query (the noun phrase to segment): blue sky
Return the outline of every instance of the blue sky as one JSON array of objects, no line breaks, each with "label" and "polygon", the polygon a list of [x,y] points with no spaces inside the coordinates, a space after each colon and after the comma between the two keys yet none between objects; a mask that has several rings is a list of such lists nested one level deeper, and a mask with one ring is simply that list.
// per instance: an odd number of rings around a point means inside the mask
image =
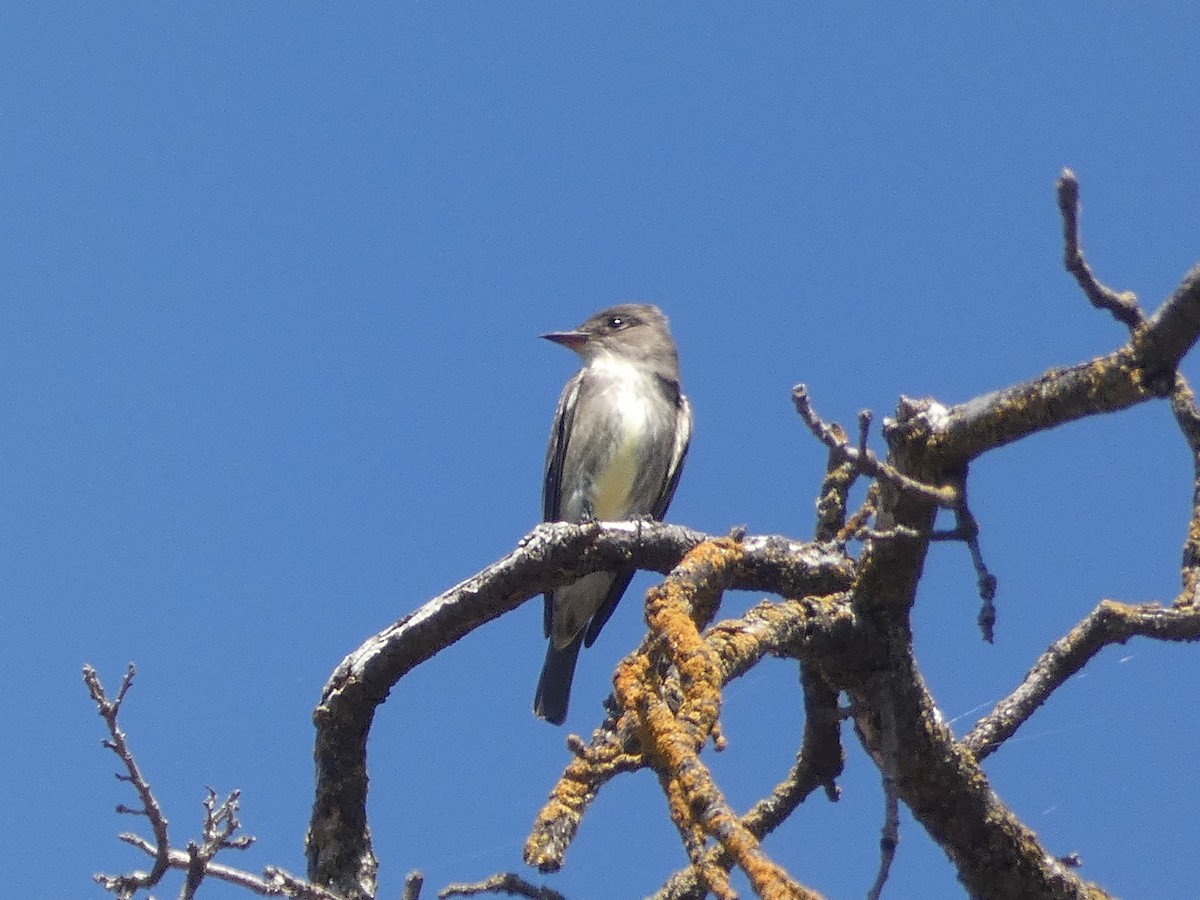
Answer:
[{"label": "blue sky", "polygon": [[[259,844],[230,863],[303,869],[302,840],[312,798],[311,710],[332,667],[369,635],[508,551],[537,520],[545,438],[572,355],[536,338],[621,299],[657,302],[671,317],[697,430],[670,519],[699,528],[808,535],[825,454],[794,416],[788,390],[806,381],[818,412],[849,424],[864,406],[888,415],[900,393],[954,402],[1114,348],[1125,336],[1064,275],[1053,181],[1069,165],[1082,180],[1084,247],[1101,278],[1154,308],[1200,255],[1200,84],[1194,67],[1194,3],[1036,5],[760,5],[748,12],[713,4],[208,4],[181,10],[148,3],[10,4],[0,12],[0,668],[10,701],[0,789],[15,817],[0,855],[14,897],[100,897],[89,876],[143,864],[114,834],[141,824],[111,811],[132,796],[117,782],[78,673],[86,660],[114,687],[129,659],[140,667],[123,723],[181,842],[197,834],[203,786],[243,789],[243,820]],[[1038,653],[1106,596],[1135,601],[1173,597],[1191,487],[1190,461],[1164,404],[1075,425],[990,455],[973,466],[971,489],[987,561],[999,579],[997,644],[980,643],[971,561],[960,545],[934,548],[915,612],[918,653],[933,693],[960,735],[1019,681]],[[453,646],[400,684],[377,717],[370,747],[372,821],[384,896],[395,896],[406,870],[422,868],[430,888],[521,866],[523,836],[567,756],[563,731],[534,720],[529,709],[543,648],[537,600]],[[1193,851],[1200,649],[1137,642],[1104,652],[984,766],[996,789],[1057,853],[1079,852],[1085,876],[1126,897],[1193,897],[1200,861]],[[685,860],[652,777],[643,772],[603,792],[552,885],[574,898],[643,896]],[[814,796],[765,846],[803,882],[835,898],[863,896],[873,879],[882,813],[878,777],[850,736],[841,803]],[[803,728],[793,668],[774,661],[729,688],[724,719],[730,750],[711,760],[731,802],[744,809],[788,769]],[[639,639],[641,577],[579,669],[568,729],[589,734],[616,660]],[[951,866],[907,815],[887,897],[961,897]],[[759,598],[733,594],[724,607],[731,616]]]}]

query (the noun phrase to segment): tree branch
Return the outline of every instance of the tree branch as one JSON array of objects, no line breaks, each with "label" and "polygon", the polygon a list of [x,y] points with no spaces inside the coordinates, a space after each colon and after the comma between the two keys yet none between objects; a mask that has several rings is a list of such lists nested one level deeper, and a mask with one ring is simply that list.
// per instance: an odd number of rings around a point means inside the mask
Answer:
[{"label": "tree branch", "polygon": [[[1060,192],[1067,265],[1090,298],[1132,329],[1128,343],[1107,355],[953,406],[902,398],[894,419],[883,423],[889,454],[883,461],[866,447],[866,423],[860,419],[859,443],[817,417],[802,386],[793,395],[798,412],[831,454],[818,522],[820,536],[846,540],[845,494],[857,471],[876,479],[867,504],[854,521],[854,534],[865,542],[860,560],[849,560],[834,546],[758,537],[719,542],[688,530],[646,523],[538,526],[513,554],[407,616],[352,653],[334,673],[316,713],[318,789],[308,844],[310,876],[357,898],[373,895],[375,864],[365,820],[366,775],[365,742],[374,710],[402,674],[465,634],[530,597],[594,571],[632,565],[664,572],[689,553],[687,565],[647,598],[653,629],[641,648],[623,663],[609,717],[588,746],[572,737],[574,755],[526,843],[526,861],[546,871],[558,868],[583,812],[601,785],[616,773],[654,764],[691,861],[693,882],[726,893],[728,860],[737,859],[756,885],[779,884],[792,894],[802,890],[757,853],[757,837],[749,816],[739,819],[729,810],[697,754],[710,736],[719,745],[720,688],[771,651],[794,655],[813,667],[832,695],[849,694],[857,732],[900,800],[950,856],[973,897],[1107,897],[1055,858],[991,790],[978,762],[1056,688],[1078,655],[1085,663],[1093,633],[1046,663],[1049,675],[1018,690],[1014,716],[997,720],[988,737],[969,736],[960,744],[940,721],[913,656],[909,618],[939,508],[957,511],[959,537],[968,538],[987,607],[994,584],[975,542],[977,527],[964,503],[966,465],[983,452],[1066,422],[1169,395],[1197,463],[1193,525],[1185,551],[1184,590],[1173,609],[1120,607],[1138,634],[1196,640],[1195,600],[1200,562],[1200,413],[1174,368],[1200,335],[1200,267],[1195,268],[1156,313],[1144,322],[1134,300],[1102,286],[1085,262],[1078,242],[1077,185],[1065,173]],[[764,589],[788,600],[761,603],[742,618],[699,632],[724,588]],[[713,555],[731,554],[725,564],[712,566]],[[722,847],[714,853],[705,844],[714,836]]]},{"label": "tree branch", "polygon": [[112,738],[102,743],[119,756],[128,773],[117,778],[133,785],[143,803],[140,810],[118,806],[118,812],[147,816],[155,836],[153,842],[131,833],[122,833],[119,839],[155,859],[151,873],[135,872],[118,876],[98,875],[94,879],[108,890],[124,900],[134,897],[137,891],[155,887],[170,868],[185,872],[185,881],[179,895],[182,900],[191,900],[204,878],[211,876],[265,896],[283,896],[304,900],[345,900],[339,895],[303,881],[278,868],[267,867],[261,878],[245,871],[213,862],[215,855],[224,849],[245,849],[253,843],[253,837],[232,837],[241,826],[237,818],[239,792],[235,790],[218,805],[215,792],[209,787],[204,802],[203,843],[190,842],[186,851],[172,849],[169,844],[166,819],[157,800],[134,758],[118,722],[120,708],[131,685],[136,671],[132,662],[128,667],[116,699],[109,699],[93,666],[84,665],[83,678]]},{"label": "tree branch", "polygon": [[1195,395],[1182,375],[1177,375],[1175,388],[1171,397],[1172,411],[1191,454],[1193,469],[1192,501],[1189,525],[1182,550],[1181,571],[1182,591],[1176,601],[1177,606],[1193,605],[1200,601],[1200,411],[1197,407]]},{"label": "tree branch", "polygon": [[[955,508],[958,504],[957,493],[953,487],[923,483],[909,477],[881,460],[865,446],[866,428],[864,423],[858,447],[851,447],[843,429],[838,424],[826,425],[813,410],[806,385],[800,384],[793,387],[792,398],[797,412],[813,434],[833,452],[852,464],[861,472],[895,487],[921,495],[943,508]],[[868,423],[870,415],[860,413],[860,419],[864,414]]]},{"label": "tree branch", "polygon": [[[840,795],[834,780],[841,774],[844,761],[840,738],[841,717],[837,701],[838,694],[814,671],[814,666],[802,662],[800,669],[805,702],[805,724],[803,741],[795,762],[788,774],[767,797],[757,802],[741,819],[743,826],[759,841],[783,823],[812,792],[824,785],[829,800],[836,801]],[[693,867],[688,867],[672,876],[650,900],[702,900],[707,892]],[[707,850],[705,864],[719,866],[728,871],[734,863],[732,856],[722,845]]]},{"label": "tree branch", "polygon": [[880,753],[876,761],[881,773],[884,798],[884,822],[880,839],[880,863],[876,878],[867,894],[868,900],[879,900],[889,875],[899,841],[899,804],[897,780],[899,749],[896,734],[895,717],[889,694],[885,689],[876,692],[877,700],[875,704],[881,728]]},{"label": "tree branch", "polygon": [[636,719],[644,753],[667,797],[669,809],[700,879],[722,900],[734,898],[725,868],[710,864],[705,854],[705,838],[714,838],[747,874],[757,896],[816,898],[761,852],[757,839],[731,810],[704,763],[698,753],[715,730],[720,708],[720,663],[711,647],[703,641],[692,619],[692,611],[714,609],[721,593],[731,584],[740,562],[741,550],[737,542],[727,539],[706,542],[691,550],[661,586],[651,590],[647,598],[647,622],[678,673],[683,695],[677,711],[669,707],[650,653],[639,653],[622,663],[614,680],[618,701]]},{"label": "tree branch", "polygon": [[475,896],[486,893],[499,893],[536,900],[565,900],[563,895],[548,887],[533,885],[513,873],[499,873],[482,881],[474,883],[459,883],[448,885],[439,892],[439,898],[462,896]]},{"label": "tree branch", "polygon": [[[720,661],[722,685],[743,674],[769,654],[804,656],[813,660],[846,653],[856,639],[858,626],[846,595],[758,603],[741,617],[716,623],[705,632],[705,640]],[[638,770],[645,765],[633,718],[619,710],[614,699],[608,719],[594,732],[590,745],[575,744],[575,754],[537,818],[525,846],[525,862],[544,871],[557,871],[562,865],[566,850],[575,835],[584,812],[604,784],[617,774]],[[806,764],[801,768],[806,776],[810,766],[821,784],[830,784],[840,770],[841,750],[825,716],[836,715],[836,693],[817,698],[827,706],[806,722]],[[764,830],[755,836],[761,837],[783,820],[771,822],[771,807],[763,807]],[[628,659],[648,652],[652,638],[648,636]],[[665,693],[675,690],[670,679],[664,686]]]},{"label": "tree branch", "polygon": [[1079,207],[1079,185],[1075,174],[1068,168],[1063,168],[1057,184],[1058,203],[1063,223],[1064,253],[1064,267],[1074,277],[1093,306],[1107,311],[1132,330],[1143,324],[1144,317],[1132,292],[1120,293],[1102,284],[1096,277],[1085,259],[1080,245],[1078,221]]},{"label": "tree branch", "polygon": [[136,672],[135,666],[130,662],[116,698],[109,699],[94,668],[88,664],[83,667],[83,679],[109,731],[110,739],[101,743],[119,757],[126,771],[124,775],[118,774],[117,778],[132,785],[142,805],[141,809],[132,809],[119,804],[116,811],[146,817],[154,835],[154,863],[150,872],[135,872],[119,876],[95,875],[96,881],[123,900],[132,897],[138,890],[155,886],[161,881],[169,866],[169,846],[168,823],[146,779],[136,762],[118,723],[120,708],[133,682]]},{"label": "tree branch", "polygon": [[[629,522],[580,525],[553,523],[538,525],[508,556],[432,600],[367,641],[338,666],[326,686],[313,718],[317,729],[315,755],[317,778],[316,797],[307,840],[310,879],[351,897],[374,897],[376,865],[366,821],[366,740],[375,709],[402,675],[476,628],[546,590],[572,582],[585,573],[628,566],[667,572],[685,553],[709,537],[698,532],[662,523]],[[743,559],[734,588],[777,591],[796,596],[832,594],[850,584],[853,563],[839,548],[769,536],[742,540]]]},{"label": "tree branch", "polygon": [[[282,896],[302,900],[346,900],[342,896],[306,881],[277,867],[265,866],[261,877],[245,870],[215,862],[209,862],[206,867],[206,875],[263,896]],[[186,872],[192,864],[192,855],[186,851],[171,849],[167,855],[170,868]],[[151,856],[155,855],[155,846],[141,837],[130,834],[123,834],[120,839]]]},{"label": "tree branch", "polygon": [[1096,654],[1109,645],[1122,644],[1136,636],[1175,641],[1200,641],[1200,608],[1190,607],[1164,608],[1155,603],[1135,606],[1104,600],[1065,636],[1054,642],[1041,656],[1016,690],[996,705],[993,711],[979,721],[959,743],[978,760],[984,759],[996,750],[1024,724],[1055,690],[1083,668]]},{"label": "tree branch", "polygon": [[1174,386],[1175,367],[1200,336],[1200,265],[1189,271],[1180,285],[1126,345],[1111,353],[1067,368],[1050,370],[1036,379],[976,398],[948,409],[931,402],[908,401],[925,418],[923,424],[936,448],[937,457],[949,468],[975,458],[983,453],[1022,438],[1091,415],[1114,412],[1151,399],[1167,396]]}]

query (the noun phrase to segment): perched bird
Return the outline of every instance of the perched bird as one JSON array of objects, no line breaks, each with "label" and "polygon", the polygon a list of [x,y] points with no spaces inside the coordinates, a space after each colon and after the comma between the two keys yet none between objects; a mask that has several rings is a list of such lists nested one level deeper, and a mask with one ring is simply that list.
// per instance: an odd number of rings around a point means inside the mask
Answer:
[{"label": "perched bird", "polygon": [[[674,494],[690,440],[692,423],[691,406],[681,390],[677,354],[664,314],[652,305],[622,304],[593,315],[575,330],[549,333],[541,336],[575,351],[584,365],[566,385],[559,400],[547,451],[543,497],[545,521],[617,521],[649,516],[661,520]],[[534,702],[534,714],[557,725],[565,720],[574,670],[581,646],[591,646],[632,579],[633,567],[613,572],[596,572],[545,594],[544,629],[549,644]]]}]

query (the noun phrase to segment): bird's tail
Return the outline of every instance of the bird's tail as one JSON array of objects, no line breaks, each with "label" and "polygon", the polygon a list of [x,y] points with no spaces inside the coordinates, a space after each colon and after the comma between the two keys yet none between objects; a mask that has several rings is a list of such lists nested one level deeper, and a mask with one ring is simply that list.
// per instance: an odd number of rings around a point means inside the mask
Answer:
[{"label": "bird's tail", "polygon": [[533,711],[535,715],[557,725],[563,724],[567,714],[574,671],[583,636],[582,631],[569,645],[560,649],[555,647],[552,640],[549,645],[539,680],[533,706]]}]

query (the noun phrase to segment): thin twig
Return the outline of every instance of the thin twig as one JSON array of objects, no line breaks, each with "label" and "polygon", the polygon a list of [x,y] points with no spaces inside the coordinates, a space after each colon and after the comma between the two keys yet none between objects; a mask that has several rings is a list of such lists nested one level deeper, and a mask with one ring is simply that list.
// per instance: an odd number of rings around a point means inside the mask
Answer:
[{"label": "thin twig", "polygon": [[1057,183],[1057,198],[1063,226],[1064,252],[1064,267],[1075,279],[1093,306],[1106,311],[1131,330],[1143,324],[1145,317],[1138,305],[1136,295],[1131,292],[1118,292],[1102,284],[1096,277],[1084,256],[1080,245],[1078,221],[1079,207],[1079,185],[1075,174],[1068,168],[1063,168]]},{"label": "thin twig", "polygon": [[94,879],[105,888],[122,899],[132,897],[137,890],[153,887],[159,883],[169,868],[168,854],[169,848],[168,823],[146,779],[135,761],[125,736],[119,727],[118,718],[121,706],[133,682],[136,672],[135,666],[130,662],[115,699],[109,699],[94,668],[88,664],[83,667],[83,679],[111,736],[101,744],[118,756],[125,769],[125,774],[118,774],[117,778],[132,785],[141,803],[140,809],[117,805],[118,813],[145,816],[154,835],[154,864],[149,872],[138,871],[116,876],[97,874]]},{"label": "thin twig", "polygon": [[165,816],[145,777],[133,756],[118,720],[121,706],[133,682],[137,669],[130,663],[115,699],[108,697],[94,668],[88,664],[83,667],[83,678],[111,737],[101,743],[121,759],[126,772],[117,778],[134,786],[141,802],[141,809],[118,805],[117,811],[124,814],[143,816],[150,822],[154,837],[153,842],[133,833],[122,833],[118,838],[153,858],[155,863],[149,873],[137,871],[115,876],[97,874],[94,880],[123,900],[129,900],[139,891],[157,886],[169,869],[183,870],[185,879],[179,895],[182,900],[191,900],[203,879],[211,876],[265,896],[285,896],[302,900],[343,900],[342,896],[297,878],[282,869],[267,867],[261,878],[249,872],[216,863],[212,858],[223,849],[247,849],[255,840],[248,836],[233,837],[240,826],[237,815],[240,792],[234,790],[219,804],[213,788],[208,788],[203,804],[205,811],[202,843],[189,842],[186,850],[171,850]]},{"label": "thin twig", "polygon": [[988,643],[993,643],[996,612],[994,601],[997,587],[997,579],[987,568],[980,548],[978,523],[968,504],[966,471],[965,466],[958,481],[958,492],[959,502],[954,510],[956,525],[953,531],[934,531],[929,538],[934,541],[961,540],[967,545],[977,577],[977,588],[982,604],[977,621],[984,639]]},{"label": "thin twig", "polygon": [[824,423],[814,411],[805,385],[799,384],[792,389],[793,403],[798,413],[815,437],[831,449],[843,454],[869,476],[886,482],[901,490],[912,492],[943,508],[953,509],[957,502],[957,493],[953,488],[926,484],[904,475],[892,466],[881,460],[871,451],[862,446],[850,447],[843,430]]},{"label": "thin twig", "polygon": [[210,787],[203,803],[205,814],[202,843],[189,842],[186,851],[189,859],[184,886],[180,894],[180,900],[191,900],[205,877],[215,855],[223,849],[246,849],[254,843],[254,837],[244,836],[234,839],[233,835],[240,826],[237,814],[240,791],[234,790],[218,806],[215,791]]},{"label": "thin twig", "polygon": [[899,751],[896,724],[894,699],[887,689],[886,678],[876,678],[875,700],[880,719],[881,735],[881,754],[880,767],[884,797],[884,820],[880,841],[880,862],[876,878],[867,896],[868,900],[879,900],[887,880],[899,841],[898,761]]},{"label": "thin twig", "polygon": [[1065,636],[1055,642],[1041,655],[1020,686],[997,704],[991,713],[981,719],[959,743],[981,761],[997,749],[1068,679],[1078,672],[1103,648],[1139,635],[1163,640],[1184,641],[1200,641],[1200,608],[1191,606],[1168,608],[1155,604],[1135,606],[1104,600]]},{"label": "thin twig", "polygon": [[[215,862],[208,863],[205,876],[229,883],[262,896],[283,896],[300,900],[346,900],[343,896],[300,878],[278,867],[265,866],[261,877],[251,872]],[[151,856],[155,855],[155,845],[139,836],[127,833],[119,836],[122,841]],[[186,871],[191,863],[191,857],[188,852],[180,850],[170,850],[168,854],[169,867],[173,869]]]},{"label": "thin twig", "polygon": [[512,896],[526,897],[530,900],[565,900],[564,895],[548,887],[533,885],[514,873],[499,873],[481,881],[472,883],[456,883],[448,885],[439,892],[439,898],[459,896],[472,896],[487,893],[501,893]]}]

